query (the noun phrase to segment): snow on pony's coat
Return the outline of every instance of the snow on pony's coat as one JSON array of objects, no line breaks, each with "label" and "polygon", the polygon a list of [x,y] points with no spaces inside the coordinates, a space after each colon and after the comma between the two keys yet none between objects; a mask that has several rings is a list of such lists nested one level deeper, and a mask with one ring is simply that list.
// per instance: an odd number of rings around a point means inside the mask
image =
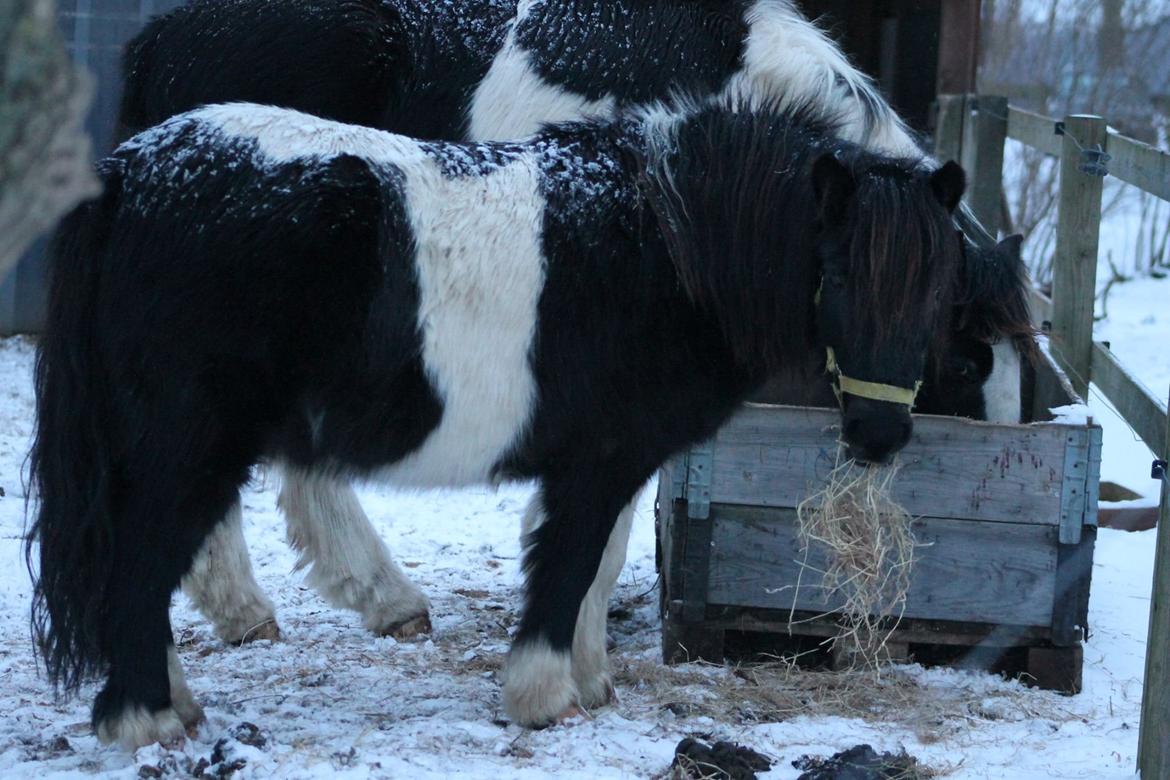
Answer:
[{"label": "snow on pony's coat", "polygon": [[[840,124],[842,136],[870,148],[915,158],[921,154],[910,134],[868,79],[853,68],[837,46],[787,0],[312,0],[301,4],[275,0],[196,0],[150,23],[126,51],[126,87],[121,119],[124,134],[204,103],[245,100],[282,105],[327,118],[396,131],[421,138],[498,139],[527,135],[548,122],[611,114],[621,108],[664,99],[681,90],[705,100],[735,97],[749,104],[798,105]],[[427,621],[426,597],[398,570],[384,545],[370,545],[356,562],[330,547],[341,540],[373,536],[359,508],[320,520],[338,533],[321,533],[303,552],[331,602],[355,605],[372,631],[394,634]],[[1013,420],[1018,416],[1018,382],[993,355],[985,344],[967,340],[968,349],[945,358],[928,377],[921,411]],[[797,393],[819,388],[821,403],[834,403],[816,355],[811,365],[774,400],[793,402]],[[238,524],[212,537],[205,555],[231,560],[246,555]],[[254,615],[255,599],[230,606],[218,600],[198,602],[222,625],[241,623],[233,617]],[[328,505],[345,506],[347,486],[318,476],[313,487]],[[194,594],[216,591],[196,581],[211,567],[199,564],[185,587]],[[240,594],[260,591],[246,572],[239,572]],[[239,641],[243,636],[221,631],[224,640]],[[420,479],[429,466],[416,459]],[[297,490],[292,479],[285,479],[286,492]]]},{"label": "snow on pony's coat", "polygon": [[[709,435],[780,365],[828,344],[852,377],[909,387],[922,373],[927,342],[958,290],[959,252],[948,220],[964,185],[957,165],[926,173],[916,162],[875,156],[839,139],[813,112],[697,107],[682,115],[638,111],[619,120],[550,128],[524,143],[432,144],[265,106],[231,105],[200,108],[133,138],[100,165],[106,191],[68,217],[54,244],[49,319],[37,362],[38,426],[30,470],[41,499],[29,542],[40,547],[34,624],[51,677],[71,689],[88,676],[106,676],[92,715],[99,737],[131,746],[169,737],[200,714],[170,653],[169,598],[207,535],[237,504],[251,467],[263,458],[287,462],[299,470],[431,485],[537,478],[543,523],[529,535],[525,609],[507,671],[503,701],[517,722],[538,726],[611,690],[599,646],[575,641],[582,603],[595,584],[612,530],[644,482],[671,453]],[[882,460],[902,445],[911,422],[906,406],[845,397],[845,438],[867,459]],[[860,279],[895,273],[900,284],[829,286],[816,298],[821,274]],[[904,324],[895,329],[862,327],[871,317]],[[601,571],[600,590],[612,587],[613,567]],[[499,259],[502,241],[518,249]]]}]

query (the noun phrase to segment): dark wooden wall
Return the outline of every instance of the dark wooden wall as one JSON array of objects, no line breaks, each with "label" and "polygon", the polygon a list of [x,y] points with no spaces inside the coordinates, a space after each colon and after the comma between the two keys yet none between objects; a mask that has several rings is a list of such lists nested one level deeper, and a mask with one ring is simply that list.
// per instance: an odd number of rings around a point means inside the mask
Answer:
[{"label": "dark wooden wall", "polygon": [[920,133],[929,134],[936,95],[974,91],[978,48],[980,0],[798,0],[806,13],[820,21],[842,45],[857,65],[876,79],[898,112]]}]

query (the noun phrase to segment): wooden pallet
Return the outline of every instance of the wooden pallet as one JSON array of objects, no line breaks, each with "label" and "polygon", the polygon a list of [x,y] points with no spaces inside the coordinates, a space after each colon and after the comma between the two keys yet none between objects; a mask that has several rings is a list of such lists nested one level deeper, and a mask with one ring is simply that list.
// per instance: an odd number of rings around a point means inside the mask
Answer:
[{"label": "wooden pallet", "polygon": [[[1016,659],[1009,670],[1048,688],[1076,693],[1080,689],[1081,641],[1087,629],[1088,598],[1096,527],[1101,429],[1092,423],[1063,423],[1044,418],[1048,408],[1070,404],[1076,399],[1057,367],[1047,361],[1026,378],[1025,397],[1037,424],[996,425],[952,418],[916,416],[914,439],[903,452],[894,497],[916,519],[912,527],[919,543],[901,623],[891,640],[896,655],[920,659],[983,659],[982,668],[999,669],[1001,659]],[[669,662],[692,657],[719,661],[731,645],[728,635],[761,635],[778,648],[785,637],[821,641],[839,632],[833,613],[842,600],[801,571],[824,569],[824,555],[813,548],[805,560],[797,536],[796,507],[832,469],[840,414],[832,409],[757,405],[746,406],[715,438],[674,459],[660,472],[657,510],[662,596],[664,658]]]}]

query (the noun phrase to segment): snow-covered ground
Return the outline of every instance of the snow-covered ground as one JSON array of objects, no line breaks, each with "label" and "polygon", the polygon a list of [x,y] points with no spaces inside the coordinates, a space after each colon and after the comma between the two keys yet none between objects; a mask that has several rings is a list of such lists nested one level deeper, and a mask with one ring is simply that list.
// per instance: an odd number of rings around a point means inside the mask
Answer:
[{"label": "snow-covered ground", "polygon": [[[410,495],[374,487],[362,490],[362,501],[381,534],[433,600],[434,634],[420,641],[399,642],[366,634],[356,616],[330,608],[291,571],[295,558],[286,546],[272,486],[259,483],[245,494],[246,530],[259,580],[275,600],[285,640],[225,648],[181,595],[175,598],[174,623],[190,684],[209,714],[197,737],[171,751],[155,746],[130,754],[99,746],[88,727],[89,689],[79,699],[59,704],[35,666],[28,633],[29,583],[21,552],[25,501],[20,474],[33,424],[30,341],[0,339],[0,620],[0,777],[141,777],[190,775],[221,740],[219,769],[243,759],[237,777],[519,777],[542,778],[651,777],[666,771],[677,741],[694,733],[742,742],[778,760],[768,778],[796,778],[791,762],[804,754],[827,755],[866,741],[881,750],[903,749],[952,778],[1132,778],[1134,770],[1153,554],[1153,533],[1100,532],[1089,609],[1094,632],[1085,649],[1085,692],[1073,698],[1033,691],[982,673],[908,668],[899,682],[939,709],[915,722],[913,706],[897,717],[851,718],[795,713],[771,717],[754,707],[715,707],[712,696],[735,696],[751,683],[727,670],[704,667],[657,671],[659,647],[651,492],[643,496],[617,598],[625,614],[613,623],[619,702],[585,721],[532,733],[501,721],[498,671],[519,602],[518,527],[530,487]],[[1120,285],[1110,301],[1113,318],[1101,331],[1144,381],[1163,395],[1170,378],[1170,360],[1162,350],[1169,320],[1170,280]],[[1104,475],[1152,497],[1157,487],[1148,480],[1149,453],[1094,400],[1093,411],[1106,425]],[[256,724],[266,741],[259,748],[237,738],[242,723]]]}]

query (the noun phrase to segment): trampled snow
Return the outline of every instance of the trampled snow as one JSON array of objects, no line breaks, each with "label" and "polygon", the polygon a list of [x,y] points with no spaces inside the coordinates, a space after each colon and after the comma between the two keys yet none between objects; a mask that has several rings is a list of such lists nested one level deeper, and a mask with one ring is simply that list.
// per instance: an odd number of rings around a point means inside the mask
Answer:
[{"label": "trampled snow", "polygon": [[[1089,612],[1093,633],[1085,648],[1085,691],[1074,698],[1031,690],[982,672],[911,668],[906,673],[941,696],[970,701],[962,717],[915,727],[851,719],[801,716],[772,723],[714,721],[673,705],[705,694],[692,684],[682,685],[664,702],[621,669],[659,657],[652,491],[643,495],[616,601],[627,613],[612,623],[619,701],[583,721],[532,733],[502,722],[499,670],[519,605],[518,529],[530,486],[419,494],[366,486],[361,501],[384,539],[432,599],[433,635],[400,643],[366,633],[356,615],[330,608],[294,574],[272,486],[261,479],[244,493],[245,527],[258,579],[276,602],[284,640],[225,647],[181,594],[176,596],[172,620],[189,683],[209,714],[198,735],[178,748],[146,747],[133,754],[99,746],[87,723],[92,687],[73,701],[59,702],[35,665],[28,631],[29,579],[23,563],[24,494],[20,475],[33,426],[32,386],[33,343],[25,339],[0,340],[0,569],[0,777],[187,777],[221,743],[216,770],[237,763],[236,777],[537,778],[651,777],[666,771],[676,742],[691,734],[739,741],[778,760],[768,778],[796,778],[791,762],[804,754],[828,755],[866,741],[880,750],[902,749],[952,778],[1131,778],[1134,771],[1153,555],[1154,534],[1100,531]],[[1170,376],[1163,318],[1170,280],[1118,285],[1105,331],[1141,378],[1163,394]],[[1157,486],[1148,480],[1149,454],[1122,425],[1106,419],[1103,403],[1091,399],[1090,412],[1106,426],[1104,475],[1153,498]],[[258,726],[266,742],[250,746],[237,727],[246,722]],[[713,680],[730,672],[709,668]]]}]

